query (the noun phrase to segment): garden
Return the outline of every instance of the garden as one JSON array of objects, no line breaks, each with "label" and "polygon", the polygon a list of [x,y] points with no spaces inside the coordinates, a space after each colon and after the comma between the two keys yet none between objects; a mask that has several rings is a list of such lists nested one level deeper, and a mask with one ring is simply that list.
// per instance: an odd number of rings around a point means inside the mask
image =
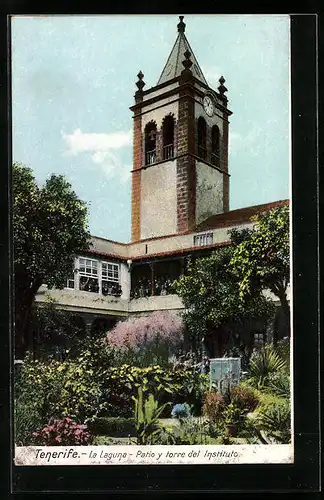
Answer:
[{"label": "garden", "polygon": [[17,371],[15,379],[15,441],[17,446],[40,445],[48,446],[61,445],[177,444],[252,444],[289,443],[291,438],[290,403],[289,338],[279,341],[276,346],[268,345],[253,352],[249,360],[247,367],[238,384],[229,383],[223,387],[221,392],[210,382],[209,373],[205,373],[195,353],[183,353],[183,327],[181,319],[168,313],[155,312],[151,316],[134,318],[121,322],[103,338],[83,340],[82,348],[73,353],[67,352],[64,361],[60,361],[51,356],[35,359],[27,355],[22,366]]},{"label": "garden", "polygon": [[[37,349],[29,347],[34,343],[33,315],[42,315],[47,309],[36,306],[35,297],[42,284],[46,283],[48,289],[65,287],[74,265],[75,256],[87,254],[91,246],[91,238],[87,223],[87,204],[78,198],[68,181],[61,175],[52,175],[42,187],[38,185],[31,168],[15,162],[12,171],[13,205],[15,327],[14,345],[16,359],[23,362],[15,365],[14,390],[15,445],[134,444],[174,444],[289,443],[291,438],[289,341],[273,327],[268,343],[249,353],[235,352],[235,356],[242,356],[242,373],[238,384],[229,383],[220,391],[210,381],[208,371],[203,363],[203,342],[218,340],[230,330],[239,338],[239,329],[253,320],[262,320],[263,330],[273,321],[276,305],[264,292],[270,291],[280,307],[283,316],[285,335],[290,336],[290,307],[287,293],[290,279],[289,206],[285,204],[259,214],[251,219],[254,228],[230,231],[231,244],[220,248],[207,257],[186,261],[185,271],[176,282],[159,284],[160,293],[169,293],[171,288],[182,300],[184,309],[180,317],[164,312],[154,312],[149,316],[135,317],[119,323],[103,337],[92,338],[81,335],[80,325],[75,325],[57,309],[54,316],[38,318]],[[48,348],[53,339],[65,347],[59,358]],[[139,282],[138,296],[145,295],[145,282]]]}]

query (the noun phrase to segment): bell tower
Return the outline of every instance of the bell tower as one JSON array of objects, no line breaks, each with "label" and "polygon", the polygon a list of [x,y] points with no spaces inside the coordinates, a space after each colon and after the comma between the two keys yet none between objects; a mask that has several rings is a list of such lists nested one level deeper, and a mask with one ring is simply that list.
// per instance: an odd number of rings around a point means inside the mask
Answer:
[{"label": "bell tower", "polygon": [[228,117],[232,114],[227,107],[225,79],[221,77],[217,91],[209,87],[190,46],[185,34],[185,24],[182,15],[177,26],[178,35],[156,86],[144,91],[144,74],[140,71],[137,76],[135,102],[132,108],[134,121],[132,187],[132,241],[193,231],[197,225],[212,215],[229,210],[228,137]]}]

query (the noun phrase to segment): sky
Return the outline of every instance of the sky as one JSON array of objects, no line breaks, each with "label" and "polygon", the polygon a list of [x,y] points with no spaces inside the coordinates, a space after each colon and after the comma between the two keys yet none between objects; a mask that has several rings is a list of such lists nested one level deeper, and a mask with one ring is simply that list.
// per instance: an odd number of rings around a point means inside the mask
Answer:
[{"label": "sky", "polygon": [[[78,196],[89,205],[89,228],[92,235],[123,242],[130,241],[131,221],[132,113],[128,108],[134,104],[135,83],[140,69],[144,74],[145,90],[155,86],[177,36],[178,17],[174,15],[137,15],[43,16],[15,16],[12,20],[12,131],[13,161],[21,162],[32,168],[37,182],[42,185],[52,173],[64,174]],[[289,15],[185,15],[187,38],[209,85],[216,90],[220,76],[225,76],[227,90],[228,106],[233,113],[230,117],[229,155],[230,191],[230,210],[288,198],[290,174],[290,144]]]}]

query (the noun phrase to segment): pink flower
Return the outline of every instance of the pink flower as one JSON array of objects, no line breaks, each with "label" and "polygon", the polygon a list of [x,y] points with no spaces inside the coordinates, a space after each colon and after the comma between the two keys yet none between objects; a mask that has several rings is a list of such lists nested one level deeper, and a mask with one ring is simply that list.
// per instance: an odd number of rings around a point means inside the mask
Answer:
[{"label": "pink flower", "polygon": [[150,342],[166,342],[171,345],[176,345],[183,339],[182,328],[183,326],[181,318],[171,313],[163,311],[155,311],[149,316],[131,318],[126,321],[121,321],[108,333],[106,338],[108,343],[113,347],[125,348],[126,347],[139,347]]},{"label": "pink flower", "polygon": [[56,436],[55,439],[57,442],[61,442],[61,437],[60,436]]}]

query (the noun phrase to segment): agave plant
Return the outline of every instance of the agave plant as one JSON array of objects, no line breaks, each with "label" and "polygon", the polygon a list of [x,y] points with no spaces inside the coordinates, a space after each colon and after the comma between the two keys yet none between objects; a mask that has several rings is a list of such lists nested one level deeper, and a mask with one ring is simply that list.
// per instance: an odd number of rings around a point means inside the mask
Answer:
[{"label": "agave plant", "polygon": [[138,387],[138,394],[137,398],[133,397],[135,404],[136,435],[137,439],[137,444],[141,445],[152,444],[157,437],[163,431],[159,423],[159,419],[164,410],[170,403],[166,403],[161,406],[159,406],[153,395],[150,393],[146,399],[143,398],[143,391],[142,387]]},{"label": "agave plant", "polygon": [[268,407],[259,413],[256,423],[257,428],[262,432],[267,442],[272,441],[283,444],[289,443],[291,439],[291,419],[290,404],[288,400],[283,399],[283,401],[279,404],[275,404]]},{"label": "agave plant", "polygon": [[271,392],[280,397],[282,397],[289,398],[291,390],[290,385],[290,377],[285,373],[276,373],[269,377],[269,382],[268,387]]},{"label": "agave plant", "polygon": [[269,375],[283,371],[285,367],[285,362],[275,351],[271,346],[267,346],[261,351],[257,351],[252,354],[248,368],[248,377],[254,380],[259,387],[263,385],[269,376]]}]

